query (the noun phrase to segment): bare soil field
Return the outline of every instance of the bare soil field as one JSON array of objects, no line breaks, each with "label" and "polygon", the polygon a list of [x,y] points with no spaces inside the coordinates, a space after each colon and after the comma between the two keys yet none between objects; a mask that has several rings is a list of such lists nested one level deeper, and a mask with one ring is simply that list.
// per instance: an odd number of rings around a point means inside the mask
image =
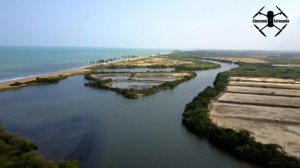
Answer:
[{"label": "bare soil field", "polygon": [[256,82],[241,82],[235,81],[231,81],[230,80],[229,85],[238,86],[255,87],[271,88],[288,89],[295,89],[300,90],[300,84],[295,84],[279,83],[272,83]]},{"label": "bare soil field", "polygon": [[257,78],[241,77],[230,77],[230,81],[245,82],[256,82],[273,83],[279,83],[296,84],[300,84],[300,79],[298,80],[293,79],[289,79],[273,78]]},{"label": "bare soil field", "polygon": [[234,63],[242,62],[245,63],[264,63],[268,62],[264,60],[262,56],[262,58],[256,57],[213,57],[214,60],[225,61],[223,60],[227,61],[230,61]]},{"label": "bare soil field", "polygon": [[300,125],[295,125],[277,122],[276,121],[272,122],[268,122],[258,121],[240,118],[231,118],[213,115],[210,115],[210,118],[218,125],[223,127],[230,128],[237,130],[248,130],[254,137],[258,141],[262,143],[269,144],[277,144],[282,147],[284,151],[293,156],[300,157]]},{"label": "bare soil field", "polygon": [[112,64],[117,65],[130,65],[143,67],[157,65],[171,66],[174,65],[189,64],[193,63],[191,62],[178,60],[165,57],[149,57],[145,58],[142,58],[134,60],[126,61],[120,61]]},{"label": "bare soil field", "polygon": [[288,96],[292,97],[295,96],[299,96],[300,94],[300,90],[287,89],[283,89],[265,88],[263,89],[259,87],[252,87],[234,86],[228,86],[227,88],[227,92],[232,92],[254,94],[263,94],[277,96],[275,95],[284,96]]},{"label": "bare soil field", "polygon": [[[299,109],[291,108],[269,107],[252,105],[248,105],[232,104],[215,101],[215,102],[212,103],[210,110],[210,114],[215,115],[232,117],[233,118],[246,118],[254,120],[268,121],[273,122],[274,120],[277,121],[289,123],[299,125],[300,127],[300,111]],[[258,114],[259,111],[259,116]]]},{"label": "bare soil field", "polygon": [[272,66],[285,67],[300,67],[300,65],[296,64],[276,64]]},{"label": "bare soil field", "polygon": [[218,125],[222,127],[231,128],[237,130],[248,130],[257,141],[268,144],[273,143],[277,144],[283,148],[288,154],[295,156],[300,157],[300,89],[299,91],[300,86],[299,81],[291,79],[263,78],[253,78],[235,77],[230,79],[230,81],[226,91],[218,97],[218,99],[211,102],[210,107],[210,119]]},{"label": "bare soil field", "polygon": [[260,105],[271,105],[288,106],[299,107],[300,109],[300,97],[291,97],[279,96],[259,95],[248,94],[232,93],[224,93],[218,100],[220,101],[238,103],[248,103]]}]

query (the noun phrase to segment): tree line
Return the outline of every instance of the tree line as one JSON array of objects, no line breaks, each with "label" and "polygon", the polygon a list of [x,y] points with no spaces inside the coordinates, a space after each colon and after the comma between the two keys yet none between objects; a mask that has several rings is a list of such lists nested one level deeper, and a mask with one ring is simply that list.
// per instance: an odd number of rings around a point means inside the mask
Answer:
[{"label": "tree line", "polygon": [[138,58],[138,56],[133,55],[129,55],[127,56],[121,56],[121,58],[119,58],[115,57],[117,58],[102,59],[94,60],[87,60],[87,63],[92,64],[99,64],[112,62],[118,60],[120,60],[122,58],[123,59],[124,59]]},{"label": "tree line", "polygon": [[0,129],[0,167],[3,168],[78,168],[78,162],[77,160],[73,161],[66,161],[62,160],[56,163],[52,161],[45,159],[38,151],[38,147],[33,143],[23,138],[21,138],[16,135],[11,134],[6,132],[1,126]]}]

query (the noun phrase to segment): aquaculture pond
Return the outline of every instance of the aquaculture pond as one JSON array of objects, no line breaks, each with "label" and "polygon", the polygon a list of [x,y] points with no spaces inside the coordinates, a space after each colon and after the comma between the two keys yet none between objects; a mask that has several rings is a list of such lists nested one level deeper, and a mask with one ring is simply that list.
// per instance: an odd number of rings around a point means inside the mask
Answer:
[{"label": "aquaculture pond", "polygon": [[149,88],[162,84],[166,82],[171,81],[182,79],[184,75],[188,75],[187,73],[183,72],[165,72],[167,71],[161,72],[162,71],[150,72],[147,71],[143,72],[104,72],[96,74],[92,74],[92,77],[97,78],[102,80],[111,79],[112,81],[110,85],[110,87],[115,88],[126,88],[131,89],[129,88],[142,89]]}]

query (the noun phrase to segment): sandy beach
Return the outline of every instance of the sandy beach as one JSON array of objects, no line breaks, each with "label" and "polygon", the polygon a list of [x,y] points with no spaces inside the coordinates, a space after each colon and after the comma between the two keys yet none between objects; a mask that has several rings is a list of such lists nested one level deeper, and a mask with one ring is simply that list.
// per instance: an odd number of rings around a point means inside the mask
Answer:
[{"label": "sandy beach", "polygon": [[65,76],[79,75],[82,74],[86,73],[90,71],[89,67],[93,67],[91,66],[86,66],[82,67],[76,68],[73,69],[60,71],[48,73],[36,75],[31,76],[18,79],[15,79],[7,81],[0,82],[0,90],[4,90],[16,88],[17,87],[9,86],[12,84],[16,82],[18,82],[22,83],[35,80],[37,77],[42,78],[47,78],[56,77],[60,75]]},{"label": "sandy beach", "polygon": [[[68,76],[79,75],[84,74],[90,72],[92,67],[101,65],[101,64],[96,64],[92,65],[84,66],[72,69],[59,71],[55,72],[46,73],[42,74],[34,75],[17,79],[8,80],[6,81],[0,82],[0,91],[8,90],[16,88],[20,87],[18,86],[9,86],[12,84],[16,82],[18,82],[22,83],[32,81],[36,79],[37,77],[42,78],[48,78],[60,76]],[[139,57],[137,58],[123,59],[114,61],[107,63],[101,63],[103,64],[102,65],[114,63],[125,61],[129,61],[139,59],[144,58],[146,57]]]},{"label": "sandy beach", "polygon": [[[102,65],[119,63],[124,62],[132,61],[149,57],[153,57],[157,55],[151,55],[149,56],[140,56],[136,58],[131,58],[121,59],[113,61],[106,63],[96,64],[84,66],[72,69],[65,70],[54,72],[47,73],[29,76],[27,77],[23,77],[15,79],[4,81],[0,81],[0,91],[8,90],[16,88],[19,88],[20,86],[9,86],[12,84],[17,82],[22,83],[23,83],[35,80],[37,77],[42,78],[49,78],[61,76],[66,76],[81,75],[86,73],[91,72],[91,68],[97,66]],[[169,54],[171,52],[166,52],[168,53],[164,53],[160,54],[160,56]],[[21,86],[22,88],[25,85]]]}]

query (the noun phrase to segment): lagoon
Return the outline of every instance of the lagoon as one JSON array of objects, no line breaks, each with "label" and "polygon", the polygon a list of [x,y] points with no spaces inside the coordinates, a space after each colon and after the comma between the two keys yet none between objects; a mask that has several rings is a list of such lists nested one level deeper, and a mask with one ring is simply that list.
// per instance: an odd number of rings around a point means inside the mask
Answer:
[{"label": "lagoon", "polygon": [[103,168],[136,167],[151,168],[155,167],[176,168],[188,167],[193,168],[204,167],[208,168],[221,167],[227,168],[236,167],[250,167],[252,166],[229,155],[208,143],[206,139],[197,136],[190,132],[181,124],[182,114],[186,103],[190,102],[195,96],[207,86],[212,85],[217,73],[227,70],[237,66],[232,64],[220,63],[222,68],[197,72],[197,77],[181,84],[172,90],[165,90],[153,95],[134,100],[127,99],[113,92],[84,87],[85,80],[83,76],[74,76],[53,85],[33,86],[5,92],[0,92],[0,115],[1,123],[7,130],[27,137],[37,144],[41,152],[48,158],[54,160],[80,158],[81,167],[94,168],[99,167]]}]

